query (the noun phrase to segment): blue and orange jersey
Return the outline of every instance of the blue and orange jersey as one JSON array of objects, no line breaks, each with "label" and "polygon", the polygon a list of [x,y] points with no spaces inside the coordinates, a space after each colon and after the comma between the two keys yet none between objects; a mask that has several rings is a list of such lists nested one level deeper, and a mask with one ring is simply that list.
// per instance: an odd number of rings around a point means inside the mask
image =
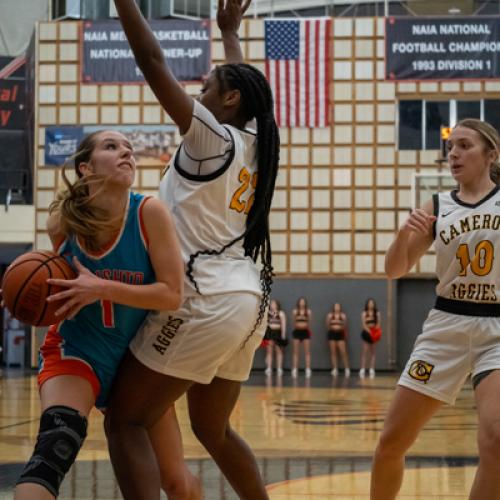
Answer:
[{"label": "blue and orange jersey", "polygon": [[[109,301],[97,301],[84,307],[73,320],[65,320],[59,326],[58,330],[66,345],[70,344],[72,348],[77,350],[98,372],[100,368],[113,377],[115,371],[131,340],[146,317],[148,310],[113,303]],[[114,241],[97,253],[92,253],[84,249],[78,240],[74,237],[64,240],[57,251],[71,262],[73,255],[78,258],[82,265],[101,278],[136,285],[145,285],[155,282],[155,276],[148,252],[148,245],[141,214],[143,206],[147,198],[131,191],[125,217],[119,234]]]}]

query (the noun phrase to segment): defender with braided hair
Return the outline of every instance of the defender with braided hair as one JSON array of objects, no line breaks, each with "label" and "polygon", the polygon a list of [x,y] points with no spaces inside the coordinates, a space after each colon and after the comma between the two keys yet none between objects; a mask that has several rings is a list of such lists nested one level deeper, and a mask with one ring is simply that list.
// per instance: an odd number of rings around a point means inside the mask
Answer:
[{"label": "defender with braided hair", "polygon": [[270,87],[263,74],[253,66],[243,63],[237,33],[241,18],[251,0],[219,0],[218,17],[228,63],[212,70],[196,100],[188,95],[170,72],[157,41],[133,0],[115,0],[117,11],[139,67],[162,106],[178,126],[183,140],[160,184],[160,198],[170,207],[176,226],[186,267],[185,298],[179,310],[151,313],[130,347],[115,385],[106,425],[111,457],[125,499],[159,499],[159,480],[146,430],[186,391],[191,424],[195,434],[214,459],[240,498],[255,500],[268,498],[253,452],[229,425],[229,418],[239,396],[241,382],[248,378],[255,351],[264,336],[272,276],[271,251],[268,220],[278,168],[279,136],[273,113],[273,100]]}]

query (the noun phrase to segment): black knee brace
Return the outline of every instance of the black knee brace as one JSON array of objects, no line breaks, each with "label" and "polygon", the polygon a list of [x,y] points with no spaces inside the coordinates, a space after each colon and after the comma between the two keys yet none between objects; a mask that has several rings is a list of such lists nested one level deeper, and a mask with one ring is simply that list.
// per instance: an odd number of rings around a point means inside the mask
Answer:
[{"label": "black knee brace", "polygon": [[52,494],[57,497],[59,493],[59,488],[66,474],[74,462],[87,434],[87,418],[81,415],[74,409],[64,406],[52,406],[44,411],[41,416],[38,436],[33,455],[25,467],[17,483],[34,483],[42,485]]}]

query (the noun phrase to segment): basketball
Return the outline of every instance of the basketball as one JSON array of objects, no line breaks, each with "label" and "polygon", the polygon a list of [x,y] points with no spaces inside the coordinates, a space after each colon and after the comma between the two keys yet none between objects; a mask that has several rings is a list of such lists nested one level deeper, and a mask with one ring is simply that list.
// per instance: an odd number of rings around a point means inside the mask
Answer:
[{"label": "basketball", "polygon": [[54,313],[62,306],[62,300],[51,303],[46,301],[47,296],[63,291],[62,287],[51,285],[46,282],[47,278],[62,279],[74,279],[76,275],[74,271],[63,257],[51,251],[33,251],[24,254],[15,259],[6,270],[2,282],[2,296],[5,304],[12,316],[24,323],[36,326],[48,326],[61,320]]}]

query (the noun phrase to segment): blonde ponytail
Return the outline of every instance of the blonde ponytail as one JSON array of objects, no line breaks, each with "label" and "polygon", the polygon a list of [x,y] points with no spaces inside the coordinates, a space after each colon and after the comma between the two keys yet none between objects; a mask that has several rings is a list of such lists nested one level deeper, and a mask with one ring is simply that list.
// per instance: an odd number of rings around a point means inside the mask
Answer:
[{"label": "blonde ponytail", "polygon": [[[84,177],[79,169],[80,164],[89,161],[96,144],[96,136],[102,132],[98,131],[91,134],[82,141],[74,155],[64,165],[62,171],[62,177],[66,187],[58,192],[55,199],[49,207],[49,213],[58,215],[59,231],[67,237],[76,237],[82,240],[86,249],[93,251],[99,250],[97,235],[102,232],[116,229],[120,218],[110,219],[108,210],[93,206],[92,202],[102,191],[106,187],[107,177],[93,174]],[[77,176],[76,182],[71,183],[66,174],[66,167],[73,162]],[[91,196],[89,186],[99,185],[98,189]]]}]

